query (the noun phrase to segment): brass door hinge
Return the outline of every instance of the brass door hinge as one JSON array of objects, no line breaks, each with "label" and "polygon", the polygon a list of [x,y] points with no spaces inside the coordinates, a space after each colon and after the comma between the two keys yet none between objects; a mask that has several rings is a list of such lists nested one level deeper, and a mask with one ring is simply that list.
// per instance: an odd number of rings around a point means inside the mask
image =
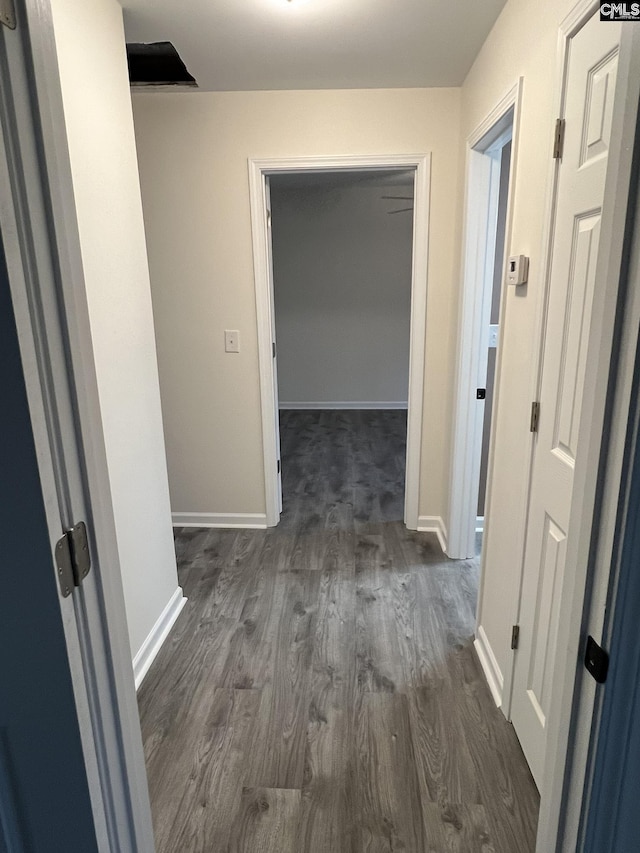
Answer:
[{"label": "brass door hinge", "polygon": [[565,119],[558,118],[556,121],[554,136],[553,159],[562,159],[564,147],[565,129],[566,123]]},{"label": "brass door hinge", "polygon": [[534,433],[538,431],[539,420],[540,412],[540,403],[537,401],[533,401],[531,405],[530,431]]}]

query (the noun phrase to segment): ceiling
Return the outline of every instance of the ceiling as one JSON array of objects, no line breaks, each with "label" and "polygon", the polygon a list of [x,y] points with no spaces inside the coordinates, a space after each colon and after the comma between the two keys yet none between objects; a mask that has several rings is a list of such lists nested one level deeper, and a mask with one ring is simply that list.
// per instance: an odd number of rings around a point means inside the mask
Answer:
[{"label": "ceiling", "polygon": [[433,87],[460,86],[506,0],[121,0],[124,9],[126,33],[128,42],[172,41],[202,90],[213,91],[360,88]]}]

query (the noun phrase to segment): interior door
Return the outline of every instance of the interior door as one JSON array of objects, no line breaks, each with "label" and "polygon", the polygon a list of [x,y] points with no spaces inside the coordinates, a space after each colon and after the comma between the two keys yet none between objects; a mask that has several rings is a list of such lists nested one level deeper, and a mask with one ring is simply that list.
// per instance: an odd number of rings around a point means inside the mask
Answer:
[{"label": "interior door", "polygon": [[270,179],[267,174],[265,178],[265,195],[268,237],[267,241],[268,251],[268,267],[270,279],[271,325],[273,348],[273,377],[274,399],[275,422],[276,444],[278,456],[278,510],[282,513],[282,482],[280,440],[279,405],[276,334],[275,315],[273,256],[272,216],[271,205]]},{"label": "interior door", "polygon": [[31,851],[45,853],[53,849],[89,853],[98,849],[64,630],[53,568],[49,536],[4,255],[0,241],[0,364],[3,404],[0,408],[0,497],[3,509],[0,518],[3,591],[0,601],[0,851]]},{"label": "interior door", "polygon": [[[640,513],[640,443],[636,440],[631,462],[632,472],[624,521],[620,524],[624,532],[620,548],[620,568],[613,608],[613,622],[609,644],[611,663],[606,683],[601,689],[604,695],[592,778],[593,782],[586,813],[587,829],[584,850],[588,853],[623,853],[637,849],[640,836],[640,764],[637,760],[640,750],[640,633],[637,628],[640,621],[640,574],[637,569],[640,562],[640,529],[636,523]],[[631,426],[630,433],[637,429],[637,422]]]},{"label": "interior door", "polygon": [[533,467],[520,615],[520,644],[516,654],[511,718],[538,786],[542,780],[550,695],[557,645],[559,591],[567,568],[565,561],[582,399],[585,380],[585,361],[590,324],[602,205],[609,147],[621,25],[600,23],[598,13],[571,39],[565,88],[565,129],[564,150],[558,176],[552,256],[543,348],[539,423]]}]

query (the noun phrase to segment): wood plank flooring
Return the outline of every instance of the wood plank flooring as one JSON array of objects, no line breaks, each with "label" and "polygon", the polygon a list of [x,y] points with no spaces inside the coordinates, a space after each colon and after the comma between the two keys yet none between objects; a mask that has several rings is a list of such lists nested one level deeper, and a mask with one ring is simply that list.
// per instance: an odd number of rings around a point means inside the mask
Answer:
[{"label": "wood plank flooring", "polygon": [[138,693],[158,853],[496,853],[534,852],[539,797],[512,728],[494,705],[474,656],[472,644],[479,561],[453,562],[444,557],[434,536],[409,532],[403,526],[405,412],[283,412],[281,416],[284,510],[280,526],[266,531],[180,529],[175,532],[180,580],[189,601]]}]

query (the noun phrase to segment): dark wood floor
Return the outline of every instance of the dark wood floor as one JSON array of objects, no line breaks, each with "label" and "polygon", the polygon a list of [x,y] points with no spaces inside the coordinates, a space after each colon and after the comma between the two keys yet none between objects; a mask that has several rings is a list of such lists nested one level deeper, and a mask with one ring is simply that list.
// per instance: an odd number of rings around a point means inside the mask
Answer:
[{"label": "dark wood floor", "polygon": [[265,531],[180,529],[175,533],[180,577],[189,601],[138,693],[158,853],[399,853],[527,853],[534,850],[539,798],[512,728],[493,703],[472,652],[478,561],[454,562],[445,559],[434,536],[409,532],[402,525],[406,418],[403,412],[286,412],[282,414],[284,512],[279,527]]}]

